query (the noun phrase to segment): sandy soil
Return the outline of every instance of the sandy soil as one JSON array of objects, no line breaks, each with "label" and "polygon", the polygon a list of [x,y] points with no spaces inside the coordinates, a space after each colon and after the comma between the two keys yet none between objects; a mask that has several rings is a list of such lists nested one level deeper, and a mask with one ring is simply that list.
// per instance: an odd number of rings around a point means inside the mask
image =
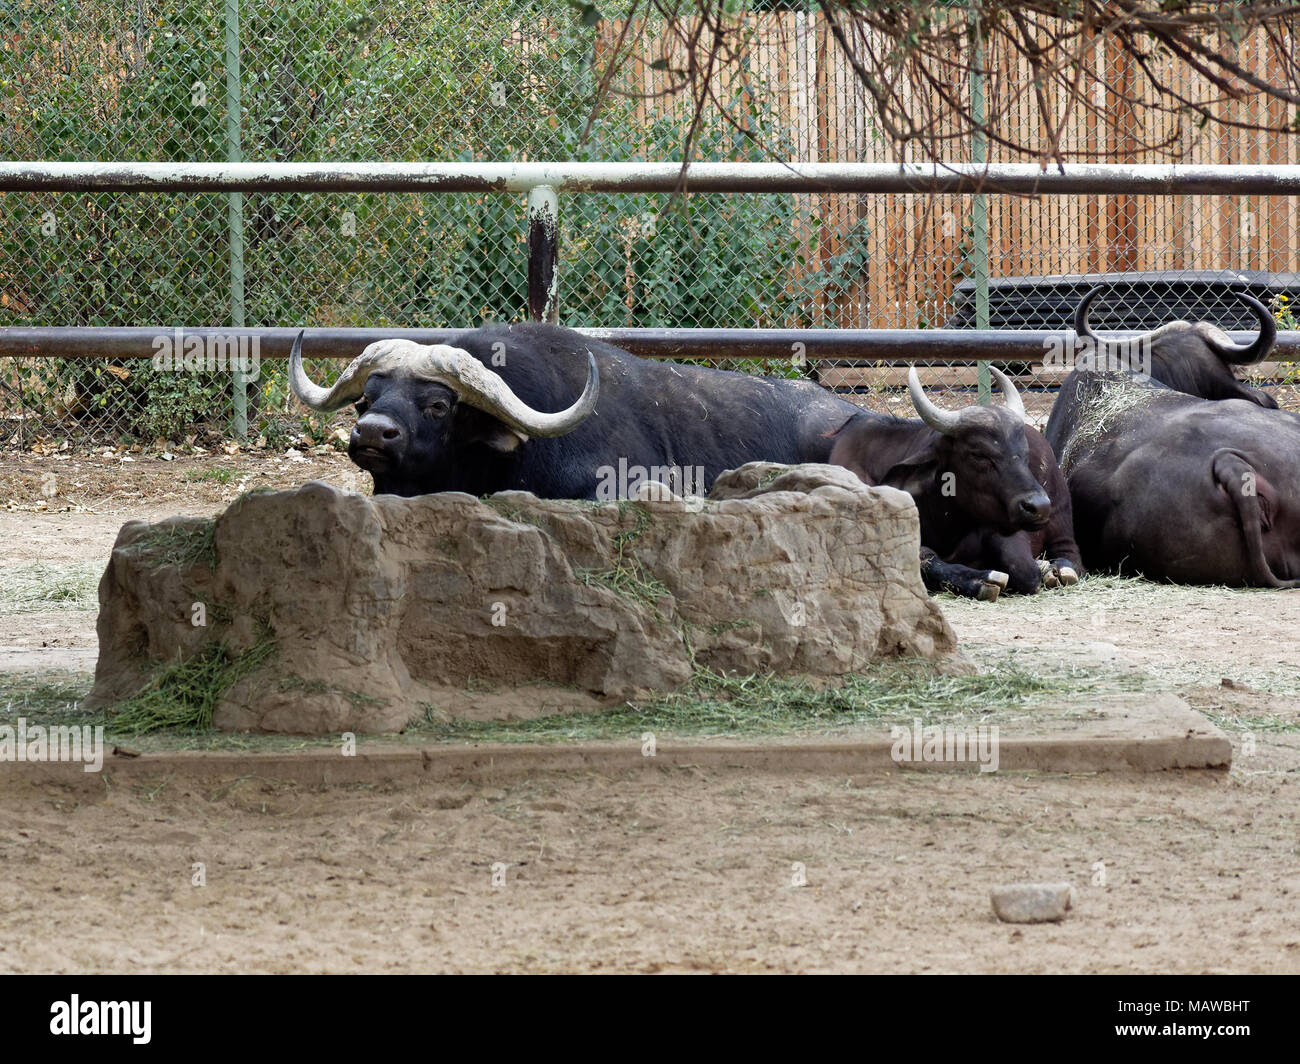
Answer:
[{"label": "sandy soil", "polygon": [[[120,449],[86,453],[8,454],[0,465],[0,513],[15,514],[69,515],[65,520],[55,522],[12,520],[4,527],[17,532],[17,539],[7,539],[0,554],[1,562],[41,557],[42,546],[49,542],[67,550],[89,529],[93,536],[133,518],[154,519],[175,514],[212,514],[220,511],[240,494],[254,488],[293,488],[309,480],[324,480],[350,490],[370,490],[370,476],[353,466],[345,453],[323,446],[308,451],[215,453],[167,458],[156,448],[135,452]],[[96,555],[68,553],[69,559]]]},{"label": "sandy soil", "polygon": [[[0,971],[1300,971],[1299,737],[1293,727],[1259,729],[1259,720],[1300,721],[1300,648],[1282,636],[1300,623],[1300,592],[1254,594],[1130,585],[1102,593],[944,606],[976,661],[1016,652],[1028,666],[1075,661],[1155,675],[1225,723],[1239,754],[1230,773],[1083,776],[875,774],[844,780],[724,770],[663,771],[650,765],[622,776],[553,776],[497,788],[374,785],[323,789],[245,779],[210,786],[165,779],[129,788],[89,774],[72,785],[32,785],[0,768],[0,875],[9,914],[22,914],[22,928],[0,937]],[[230,455],[225,483],[201,476],[221,459],[141,459],[125,472],[119,459],[58,461],[59,495],[41,493],[50,458],[10,461],[0,489],[0,566],[103,561],[123,520],[217,511],[245,485],[292,485],[314,478],[360,487],[344,456],[324,452],[301,461]],[[0,617],[5,669],[41,676],[94,660],[93,612],[75,610]],[[1077,909],[1062,925],[1003,926],[989,913],[988,888],[1014,879],[1067,879],[1078,888]],[[207,885],[192,885],[195,861],[203,863]],[[491,885],[496,862],[505,864],[505,886]],[[1256,752],[1246,757],[1240,743],[1252,728]],[[806,886],[793,886],[796,861],[803,865]]]},{"label": "sandy soil", "polygon": [[[352,465],[346,454],[324,446],[309,451],[216,453],[164,459],[160,448],[132,452],[121,448],[81,454],[7,455],[0,465],[0,568],[33,564],[106,563],[120,526],[131,519],[158,520],[177,514],[203,516],[219,513],[243,492],[255,488],[289,488],[316,479],[350,490],[370,491],[369,476]],[[5,671],[77,670],[93,671],[95,652],[94,615],[69,611],[7,615],[0,608],[0,653]],[[5,684],[0,673],[0,695]]]},{"label": "sandy soil", "polygon": [[[78,789],[5,787],[0,820],[0,852],[9,912],[24,914],[22,932],[0,939],[0,971],[817,971],[1098,972],[1300,971],[1294,773],[1300,757],[1290,748],[1269,754],[1250,772],[1076,778],[878,774],[847,780],[731,772],[549,778],[505,789],[342,788],[320,791],[247,780],[208,790],[161,781],[124,792],[95,781]],[[989,911],[988,888],[1014,879],[1069,880],[1077,886],[1076,908],[1064,924],[1015,927],[998,923]],[[207,885],[192,886],[195,862],[203,863]],[[492,887],[493,864],[504,864],[504,886]],[[794,886],[798,861],[807,885]],[[1106,885],[1092,885],[1104,863]]]}]

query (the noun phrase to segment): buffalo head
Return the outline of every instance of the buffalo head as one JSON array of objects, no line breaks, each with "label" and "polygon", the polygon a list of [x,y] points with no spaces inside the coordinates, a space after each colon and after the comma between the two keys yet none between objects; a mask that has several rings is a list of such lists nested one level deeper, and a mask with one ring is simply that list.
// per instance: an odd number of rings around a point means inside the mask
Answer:
[{"label": "buffalo head", "polygon": [[570,432],[593,413],[599,393],[599,376],[595,358],[588,351],[588,378],[582,394],[569,408],[553,413],[541,412],[524,403],[501,377],[467,351],[446,345],[423,345],[404,339],[383,340],[369,345],[328,389],[312,383],[302,367],[302,333],[292,347],[289,374],[293,394],[313,410],[332,411],[353,403],[359,417],[350,435],[349,454],[355,464],[373,474],[376,493],[411,495],[440,490],[475,490],[471,466],[479,468],[493,455],[503,459],[532,437],[554,437]]},{"label": "buffalo head", "polygon": [[1023,403],[1014,385],[1000,370],[990,366],[1004,397],[1004,406],[971,406],[955,411],[941,409],[926,396],[914,366],[909,372],[908,388],[914,407],[924,423],[941,435],[930,456],[938,473],[940,495],[949,497],[978,524],[1006,533],[1039,528],[1048,522],[1052,511],[1051,500],[1028,466],[1029,449],[1025,431],[1026,416]]},{"label": "buffalo head", "polygon": [[1263,303],[1244,292],[1232,292],[1233,297],[1250,309],[1258,321],[1259,330],[1254,340],[1246,345],[1236,345],[1227,334],[1209,322],[1173,321],[1141,336],[1108,341],[1093,332],[1089,321],[1090,307],[1104,288],[1099,286],[1089,291],[1078,304],[1075,314],[1075,331],[1080,338],[1090,340],[1098,354],[1123,366],[1131,367],[1145,356],[1151,378],[1167,387],[1204,399],[1217,400],[1240,398],[1268,408],[1277,408],[1277,403],[1268,393],[1239,381],[1232,366],[1258,364],[1270,353],[1276,343],[1277,327],[1272,314]]}]

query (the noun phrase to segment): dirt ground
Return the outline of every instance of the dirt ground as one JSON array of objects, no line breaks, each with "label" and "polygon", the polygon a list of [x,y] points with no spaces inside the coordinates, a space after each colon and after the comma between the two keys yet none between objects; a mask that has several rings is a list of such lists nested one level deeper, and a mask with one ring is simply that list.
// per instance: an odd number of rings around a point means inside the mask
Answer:
[{"label": "dirt ground", "polygon": [[[0,765],[0,875],[11,933],[0,937],[0,971],[242,972],[443,971],[1300,972],[1300,816],[1300,647],[1287,636],[1300,626],[1300,592],[1236,592],[1117,581],[998,604],[943,603],[970,656],[988,668],[1006,660],[1057,674],[1079,663],[1144,688],[1172,688],[1225,729],[1237,751],[1232,771],[1078,776],[896,772],[837,779],[777,772],[662,770],[649,763],[623,775],[555,775],[497,786],[373,785],[321,788],[243,778],[210,785],[169,778],[129,787],[92,773],[67,785],[32,784]],[[364,487],[344,455],[325,449],[300,455],[102,456],[9,458],[0,477],[0,569],[81,566],[93,575],[125,519],[215,513],[244,489],[324,479],[347,488]],[[0,615],[0,686],[55,675],[84,680],[95,658],[94,610],[79,606]],[[1077,887],[1076,909],[1062,925],[1000,925],[989,911],[989,887],[1015,879],[1068,880]],[[200,862],[207,883],[192,885]]]},{"label": "dirt ground", "polygon": [[[21,930],[0,940],[0,970],[200,972],[798,971],[1095,972],[1300,971],[1294,782],[1278,767],[1243,774],[1193,773],[1143,777],[1050,778],[1007,775],[876,774],[850,780],[729,773],[550,778],[506,789],[355,788],[320,791],[246,781],[208,790],[165,782],[131,791],[5,788],[0,838],[8,912],[23,914]],[[988,889],[1018,879],[1072,881],[1079,891],[1073,915],[1061,925],[1003,926],[989,912]],[[1091,886],[1097,862],[1105,862],[1107,886]],[[195,862],[205,865],[206,886],[192,886]],[[496,862],[505,863],[504,886],[491,886]],[[796,861],[804,865],[807,886],[793,886]]]}]

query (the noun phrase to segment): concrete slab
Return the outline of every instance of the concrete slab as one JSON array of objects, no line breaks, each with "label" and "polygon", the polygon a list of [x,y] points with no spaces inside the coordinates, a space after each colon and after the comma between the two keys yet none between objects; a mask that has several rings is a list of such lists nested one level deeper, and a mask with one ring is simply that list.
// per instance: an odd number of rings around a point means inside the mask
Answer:
[{"label": "concrete slab", "polygon": [[[417,736],[403,741],[359,741],[354,757],[325,746],[290,752],[175,751],[122,756],[106,752],[103,771],[114,783],[163,778],[203,781],[250,777],[316,785],[342,785],[382,781],[486,784],[552,773],[620,774],[639,771],[706,771],[712,768],[845,776],[871,772],[913,770],[981,771],[996,750],[996,771],[1064,773],[1134,772],[1230,768],[1232,743],[1220,730],[1172,693],[1109,696],[1087,704],[1076,700],[1000,714],[987,720],[900,720],[897,725],[912,739],[921,736],[920,749],[906,749],[886,730],[813,737],[780,736],[753,740],[657,738],[653,757],[644,754],[642,740],[565,743],[419,744]],[[80,763],[4,762],[0,764],[0,785],[48,782],[102,786],[95,773],[85,773]],[[938,740],[928,752],[942,751],[936,759],[927,759],[927,741]],[[974,732],[982,724],[997,731]],[[968,742],[955,744],[959,731]]]}]

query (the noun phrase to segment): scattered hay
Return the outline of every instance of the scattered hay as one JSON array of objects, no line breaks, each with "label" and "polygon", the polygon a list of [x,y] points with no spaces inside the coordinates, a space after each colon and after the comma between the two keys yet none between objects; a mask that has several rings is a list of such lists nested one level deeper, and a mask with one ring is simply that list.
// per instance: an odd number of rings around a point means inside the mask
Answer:
[{"label": "scattered hay", "polygon": [[1098,441],[1109,432],[1124,415],[1151,402],[1160,393],[1157,388],[1128,374],[1092,374],[1080,381],[1076,394],[1079,400],[1074,432],[1065,443],[1059,462],[1062,472],[1068,474],[1079,451]]},{"label": "scattered hay", "polygon": [[1202,708],[1198,710],[1220,729],[1231,734],[1244,732],[1257,733],[1290,734],[1300,733],[1300,720],[1283,718],[1276,715],[1260,716],[1239,716]]},{"label": "scattered hay", "polygon": [[765,489],[772,484],[782,476],[789,472],[792,467],[788,465],[778,465],[776,468],[769,470],[762,475],[757,483],[756,487],[760,489]]},{"label": "scattered hay", "polygon": [[65,611],[92,611],[98,609],[98,584],[105,567],[99,562],[52,564],[37,563],[0,569],[0,614]]},{"label": "scattered hay", "polygon": [[1068,690],[1064,683],[1039,677],[1017,669],[1005,668],[976,676],[947,676],[920,662],[889,663],[833,686],[806,680],[758,675],[726,676],[701,668],[686,688],[651,700],[602,713],[552,715],[525,721],[438,721],[429,715],[416,728],[440,740],[487,742],[526,742],[565,739],[586,740],[635,737],[646,731],[682,736],[711,737],[822,732],[908,721],[922,715],[928,723],[980,719],[1001,708],[1022,707],[1048,695],[1059,695]]},{"label": "scattered hay", "polygon": [[[958,633],[964,652],[982,667],[1011,665],[1097,693],[1140,690],[1177,691],[1196,685],[1216,687],[1225,675],[1271,695],[1300,696],[1300,669],[1293,666],[1245,662],[1227,645],[1218,653],[1210,643],[1196,652],[1155,653],[1148,634],[1135,634],[1132,618],[1189,618],[1206,611],[1257,613],[1281,593],[1273,589],[1188,585],[1152,581],[1138,576],[1090,575],[1071,589],[1003,599],[991,604],[949,595],[940,596],[941,608]],[[988,638],[989,610],[1000,611],[1003,606],[1014,607],[1007,619],[1024,630],[1044,633],[1041,645],[1027,638],[1012,648],[1001,638]],[[1099,668],[1081,665],[1070,648],[1109,643],[1122,652],[1122,667]]]},{"label": "scattered hay", "polygon": [[576,570],[574,575],[586,586],[598,585],[648,608],[660,620],[664,619],[657,607],[658,600],[671,594],[668,587],[649,572],[640,560],[630,553],[630,548],[650,526],[651,519],[646,507],[622,499],[617,503],[620,522],[625,521],[628,515],[632,515],[633,523],[631,528],[623,529],[614,535],[612,542],[616,550],[613,567],[601,571],[582,569]]},{"label": "scattered hay", "polygon": [[46,670],[39,674],[25,673],[0,673],[0,720],[11,724],[19,717],[26,717],[47,726],[67,724],[103,723],[102,715],[91,713],[81,708],[81,703],[88,693],[93,681],[91,674],[57,670]]},{"label": "scattered hay", "polygon": [[574,570],[575,577],[586,586],[598,586],[647,607],[662,619],[656,604],[661,598],[671,593],[663,582],[654,577],[636,559],[620,560],[620,564],[610,569],[600,571],[585,569]]},{"label": "scattered hay", "polygon": [[215,567],[215,520],[206,519],[181,523],[152,525],[147,532],[131,544],[131,548],[156,556],[159,565],[173,565],[184,567],[201,564],[209,568]]},{"label": "scattered hay", "polygon": [[138,694],[120,704],[112,716],[115,731],[145,733],[165,728],[205,731],[211,729],[214,709],[226,691],[241,679],[255,671],[275,653],[275,642],[265,630],[258,642],[242,654],[233,657],[224,643],[210,644],[187,660],[162,667]]},{"label": "scattered hay", "polygon": [[480,497],[480,501],[505,519],[516,524],[528,524],[538,528],[538,522],[532,519],[534,513],[522,507],[511,503],[494,495]]}]

